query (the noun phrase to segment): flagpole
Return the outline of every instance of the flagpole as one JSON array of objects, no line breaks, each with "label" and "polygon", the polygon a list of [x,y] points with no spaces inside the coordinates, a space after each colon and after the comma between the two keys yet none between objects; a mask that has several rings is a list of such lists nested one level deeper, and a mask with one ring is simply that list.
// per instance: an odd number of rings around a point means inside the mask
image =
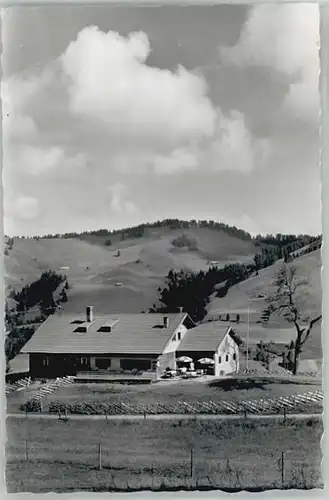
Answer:
[{"label": "flagpole", "polygon": [[250,325],[250,307],[248,304],[248,317],[247,334],[247,343],[246,360],[246,366],[247,372],[249,369],[249,343]]}]

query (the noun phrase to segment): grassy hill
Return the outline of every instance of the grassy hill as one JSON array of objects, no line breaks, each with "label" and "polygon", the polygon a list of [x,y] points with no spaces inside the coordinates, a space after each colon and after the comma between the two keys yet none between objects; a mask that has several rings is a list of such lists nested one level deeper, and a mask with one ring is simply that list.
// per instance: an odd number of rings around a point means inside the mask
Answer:
[{"label": "grassy hill", "polygon": [[[66,274],[71,288],[68,293],[69,300],[64,306],[64,310],[77,312],[82,311],[85,305],[93,304],[98,312],[137,312],[148,309],[154,302],[157,288],[164,284],[164,278],[170,269],[192,271],[207,269],[214,260],[219,267],[229,262],[250,261],[256,251],[253,242],[230,235],[224,231],[201,227],[178,229],[171,229],[167,227],[147,228],[142,237],[122,239],[120,233],[110,237],[112,245],[105,245],[110,236],[86,235],[78,238],[26,239],[15,238],[9,252],[5,256],[6,290],[13,288],[17,289],[37,279],[45,270],[52,269]],[[194,245],[182,247],[175,246],[172,242],[183,235]]]},{"label": "grassy hill", "polygon": [[[273,289],[273,282],[276,274],[283,261],[277,261],[274,265],[260,270],[258,276],[254,276],[230,288],[226,296],[218,299],[214,294],[208,307],[208,317],[230,314],[235,319],[236,312],[240,314],[241,320],[238,328],[244,337],[246,335],[248,312],[248,305],[250,309],[250,339],[259,340],[260,336],[266,337],[263,341],[269,341],[272,337],[281,342],[288,341],[295,336],[295,330],[281,317],[272,318],[265,329],[257,323],[260,319],[262,311],[266,306],[265,298]],[[308,280],[308,285],[301,288],[298,297],[298,302],[303,309],[304,313],[314,317],[321,313],[322,292],[321,281],[321,251],[317,250],[311,253],[299,257],[292,262],[297,269],[297,275]],[[303,357],[322,358],[321,333],[321,322],[315,326],[312,334],[305,345]],[[279,329],[286,329],[286,336],[284,331],[275,331]]]},{"label": "grassy hill", "polygon": [[[86,305],[94,305],[96,313],[138,312],[149,309],[156,300],[158,288],[164,285],[165,277],[170,269],[196,272],[207,269],[214,264],[221,267],[229,263],[248,263],[259,250],[252,239],[242,231],[226,227],[173,227],[169,224],[162,223],[158,226],[146,225],[137,237],[133,230],[111,234],[77,234],[72,237],[58,237],[34,239],[11,238],[6,240],[5,265],[7,295],[10,288],[19,289],[37,279],[48,269],[66,274],[69,282],[68,301],[62,307],[68,312],[82,312]],[[259,270],[259,274],[232,286],[225,297],[217,298],[214,294],[208,307],[208,317],[230,314],[232,320],[236,313],[240,314],[240,332],[242,337],[246,336],[248,310],[250,306],[250,339],[267,341],[271,339],[281,342],[288,341],[295,336],[294,329],[281,318],[273,318],[265,329],[258,323],[265,304],[265,297],[270,293],[276,272],[282,264],[281,260],[272,265]],[[305,312],[313,316],[321,312],[321,258],[320,249],[298,257],[294,261],[299,276],[308,278],[309,284],[298,298]],[[302,356],[317,358],[322,357],[321,340],[321,324],[317,324]]]}]

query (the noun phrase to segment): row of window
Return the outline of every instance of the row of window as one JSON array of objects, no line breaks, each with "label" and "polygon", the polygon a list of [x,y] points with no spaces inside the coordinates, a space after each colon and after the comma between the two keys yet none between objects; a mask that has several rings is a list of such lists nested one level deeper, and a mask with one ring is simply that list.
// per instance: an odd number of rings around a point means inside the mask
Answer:
[{"label": "row of window", "polygon": [[[226,354],[225,357],[225,362],[228,362],[229,360],[229,354]],[[237,360],[236,359],[236,354],[235,352],[232,356],[233,361]],[[218,361],[220,364],[222,361],[222,360],[221,356],[219,356]]]},{"label": "row of window", "polygon": [[[148,360],[137,360],[123,359],[119,361],[122,369],[130,369],[133,364],[142,364],[144,369],[150,369],[152,363]],[[111,359],[107,358],[96,358],[95,363],[97,368],[105,369],[110,368],[111,364]],[[80,365],[88,365],[88,357],[80,357]],[[49,358],[45,357],[43,360],[43,366],[49,366]],[[229,362],[229,354],[225,354],[225,362]],[[236,352],[232,356],[233,361],[237,360],[236,359]],[[218,359],[219,364],[222,363],[222,358],[220,355]],[[180,340],[180,332],[178,332],[178,340]]]},{"label": "row of window", "polygon": [[[80,364],[83,365],[88,365],[88,358],[86,357],[81,357],[80,360]],[[47,356],[46,355],[43,359],[43,366],[48,367],[49,365],[49,357]]]},{"label": "row of window", "polygon": [[[140,370],[144,370],[155,369],[156,365],[156,360],[140,359],[120,359],[120,368],[126,370],[131,370],[136,368]],[[105,370],[111,367],[111,358],[95,358],[95,365],[97,368]],[[87,357],[81,357],[79,360],[81,366],[87,367],[89,361]],[[43,366],[48,367],[49,365],[49,357],[43,357]]]}]

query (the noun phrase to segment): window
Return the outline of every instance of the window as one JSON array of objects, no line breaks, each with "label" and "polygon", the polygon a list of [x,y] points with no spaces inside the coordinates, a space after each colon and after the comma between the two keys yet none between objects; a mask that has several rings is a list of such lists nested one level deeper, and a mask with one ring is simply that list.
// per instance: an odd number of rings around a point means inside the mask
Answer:
[{"label": "window", "polygon": [[230,355],[226,354],[225,359],[226,362],[230,361],[229,360],[229,356]]},{"label": "window", "polygon": [[81,326],[77,327],[74,331],[74,332],[79,333],[87,333],[87,327],[85,326]]},{"label": "window", "polygon": [[142,371],[146,371],[150,369],[151,369],[151,360],[145,359],[121,359],[120,361],[120,365],[123,370],[127,370],[130,371],[134,369],[137,369]]},{"label": "window", "polygon": [[219,355],[218,360],[219,365],[222,361],[221,360],[221,356],[220,357]]},{"label": "window", "polygon": [[80,360],[80,364],[83,365],[87,365],[88,363],[88,358],[84,357],[81,357]]},{"label": "window", "polygon": [[44,357],[43,362],[43,366],[48,367],[49,365],[49,359],[46,355],[46,357]]},{"label": "window", "polygon": [[178,340],[181,340],[181,332],[177,332],[177,336]]},{"label": "window", "polygon": [[175,334],[172,338],[172,341],[176,341],[176,336]]},{"label": "window", "polygon": [[236,353],[234,353],[233,355],[233,359],[235,362],[236,358]]},{"label": "window", "polygon": [[98,332],[109,333],[111,332],[111,326],[107,325],[105,325],[101,326],[98,330]]},{"label": "window", "polygon": [[109,358],[96,358],[95,361],[95,366],[99,369],[106,370],[111,367],[111,359]]}]

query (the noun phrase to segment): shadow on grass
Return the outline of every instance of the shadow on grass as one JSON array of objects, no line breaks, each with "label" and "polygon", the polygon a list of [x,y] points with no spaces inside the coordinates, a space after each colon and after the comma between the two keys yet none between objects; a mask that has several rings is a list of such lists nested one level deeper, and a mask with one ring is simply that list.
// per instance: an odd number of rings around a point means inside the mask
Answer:
[{"label": "shadow on grass", "polygon": [[[224,379],[220,380],[216,380],[209,382],[208,386],[211,387],[219,388],[225,391],[240,390],[246,390],[257,389],[266,390],[266,387],[272,384],[293,385],[298,385],[298,381],[290,379],[283,379],[255,377],[242,377],[240,378]],[[307,385],[304,381],[302,385]]]}]

